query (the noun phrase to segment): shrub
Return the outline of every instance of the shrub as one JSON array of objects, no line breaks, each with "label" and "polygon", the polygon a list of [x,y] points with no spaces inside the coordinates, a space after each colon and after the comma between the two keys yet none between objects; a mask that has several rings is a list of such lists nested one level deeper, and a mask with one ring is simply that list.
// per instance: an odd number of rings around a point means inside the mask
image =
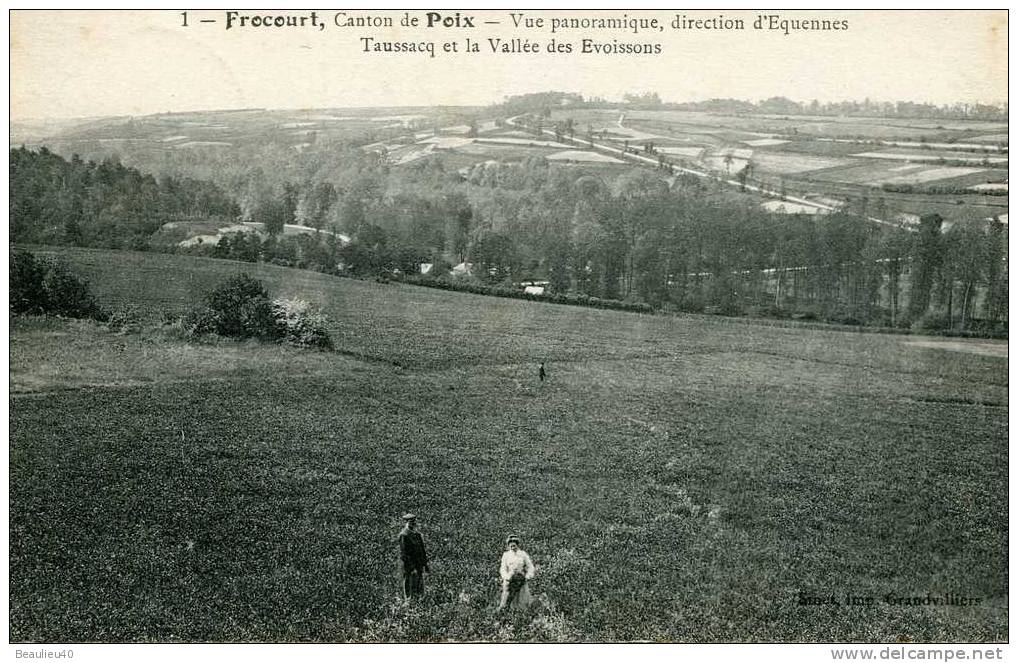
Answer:
[{"label": "shrub", "polygon": [[792,313],[791,317],[793,320],[810,321],[820,320],[823,317],[821,309],[816,306],[807,306]]},{"label": "shrub", "polygon": [[440,258],[435,260],[431,269],[429,275],[438,278],[447,276],[453,270],[453,265],[443,259]]},{"label": "shrub", "polygon": [[64,263],[41,260],[27,251],[16,251],[11,254],[10,267],[10,312],[16,314],[53,314],[64,317],[105,319],[105,314],[95,300],[86,281],[77,276]]},{"label": "shrub", "polygon": [[44,276],[43,281],[48,312],[61,316],[76,318],[87,318],[104,319],[105,317],[92,295],[87,282],[79,278],[63,263],[56,262],[50,264]]},{"label": "shrub", "polygon": [[910,324],[913,331],[928,331],[945,330],[951,328],[950,322],[948,318],[945,314],[938,312],[931,311],[924,314]]},{"label": "shrub", "polygon": [[203,303],[189,312],[182,323],[188,334],[211,334],[238,339],[254,338],[265,341],[279,341],[302,347],[332,349],[332,343],[328,333],[328,319],[316,305],[300,299],[270,301],[267,290],[262,283],[246,274],[239,274],[228,279],[205,296]]},{"label": "shrub", "polygon": [[35,314],[47,312],[48,306],[43,280],[45,273],[45,263],[36,259],[34,255],[26,251],[15,250],[10,257],[9,280],[10,312],[14,314]]},{"label": "shrub", "polygon": [[856,326],[862,326],[866,317],[862,312],[851,307],[837,306],[829,309],[823,317],[827,321],[836,324]]},{"label": "shrub", "polygon": [[679,303],[678,307],[680,311],[691,313],[704,313],[705,303],[699,293],[694,292],[684,296]]},{"label": "shrub", "polygon": [[730,317],[739,317],[744,315],[744,311],[736,302],[723,302],[716,305],[708,305],[703,308],[703,313],[711,315],[718,315]]},{"label": "shrub", "polygon": [[239,339],[254,338],[265,340],[277,340],[280,334],[266,288],[262,283],[246,274],[232,276],[208,294],[203,303],[189,312],[184,321],[185,328],[192,334],[212,334]]},{"label": "shrub", "polygon": [[332,343],[327,331],[328,319],[317,306],[304,300],[294,299],[290,300],[277,300],[272,303],[272,311],[282,341],[300,347],[308,347],[328,349],[332,349]]},{"label": "shrub", "polygon": [[1008,338],[1008,323],[1005,321],[998,321],[975,319],[969,320],[969,329],[973,332],[993,338]]},{"label": "shrub", "polygon": [[790,316],[790,312],[773,304],[765,304],[761,305],[753,305],[746,308],[746,316],[757,318],[761,317],[772,318],[786,318]]},{"label": "shrub", "polygon": [[113,331],[124,333],[135,332],[140,331],[142,321],[144,317],[142,309],[138,306],[133,304],[121,304],[115,306],[107,311],[105,316],[107,328]]}]

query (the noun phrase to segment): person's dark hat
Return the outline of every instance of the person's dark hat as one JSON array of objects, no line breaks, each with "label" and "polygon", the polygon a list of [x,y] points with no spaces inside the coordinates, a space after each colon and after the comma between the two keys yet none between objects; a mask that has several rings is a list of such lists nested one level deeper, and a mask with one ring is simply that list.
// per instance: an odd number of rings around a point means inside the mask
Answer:
[{"label": "person's dark hat", "polygon": [[511,535],[507,537],[506,542],[507,546],[510,543],[514,542],[518,544],[520,540],[518,536],[514,535]]}]

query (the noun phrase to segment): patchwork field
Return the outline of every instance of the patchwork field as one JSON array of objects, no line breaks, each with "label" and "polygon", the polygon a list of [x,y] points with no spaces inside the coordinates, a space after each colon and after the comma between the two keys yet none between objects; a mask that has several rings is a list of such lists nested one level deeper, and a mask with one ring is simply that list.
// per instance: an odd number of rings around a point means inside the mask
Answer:
[{"label": "patchwork field", "polygon": [[495,160],[502,159],[520,159],[529,156],[545,156],[556,152],[560,148],[547,148],[539,146],[514,145],[506,144],[478,144],[473,143],[456,148],[449,154],[465,154],[489,157]]},{"label": "patchwork field", "polygon": [[659,151],[667,155],[676,155],[685,157],[698,158],[702,156],[705,150],[703,147],[681,147],[666,146],[659,148]]},{"label": "patchwork field", "polygon": [[548,155],[548,159],[554,161],[564,161],[585,162],[602,163],[621,164],[625,162],[610,156],[592,151],[572,150],[567,150]]},{"label": "patchwork field", "polygon": [[[444,108],[379,108],[283,110],[258,109],[161,114],[137,117],[116,117],[79,121],[71,125],[11,126],[11,144],[22,143],[29,147],[45,146],[61,155],[79,154],[95,160],[113,157],[148,172],[192,175],[191,168],[216,170],[216,164],[223,161],[249,159],[262,152],[277,160],[284,154],[295,159],[314,145],[323,146],[361,145],[369,151],[384,147],[391,152],[389,163],[395,166],[408,164],[430,155],[436,146],[432,142],[414,146],[407,144],[432,137],[436,128],[442,128],[442,139],[448,141],[462,140],[470,127],[465,123],[478,109],[448,107]],[[481,123],[479,130],[489,131],[492,123]]]},{"label": "patchwork field", "polygon": [[769,211],[790,214],[812,214],[824,213],[821,209],[814,207],[783,200],[773,200],[761,204],[761,207]]},{"label": "patchwork field", "polygon": [[981,167],[959,166],[944,166],[933,163],[903,163],[889,160],[881,163],[858,163],[822,171],[811,172],[804,176],[814,179],[845,183],[878,186],[886,182],[891,183],[895,182],[968,184],[985,183],[989,181],[998,181],[1007,178],[1007,172],[998,168],[989,169]]},{"label": "patchwork field", "polygon": [[977,143],[1007,143],[1009,139],[1009,135],[1006,133],[999,133],[997,134],[991,134],[972,137],[968,139]]},{"label": "patchwork field", "polygon": [[[736,189],[735,177],[745,174],[751,192],[756,187],[786,193],[813,202],[834,201],[833,207],[848,207],[862,196],[884,199],[889,217],[899,213],[916,216],[936,212],[949,221],[985,219],[1006,212],[1007,146],[1006,123],[866,117],[745,114],[587,107],[554,109],[542,122],[546,132],[542,137],[490,109],[470,108],[387,108],[217,111],[103,119],[42,128],[11,127],[11,140],[29,138],[28,145],[45,143],[65,157],[77,153],[93,159],[118,154],[126,163],[157,173],[214,178],[234,158],[255,158],[266,149],[279,161],[307,159],[316,164],[319,155],[334,155],[333,145],[354,144],[369,152],[383,152],[390,167],[413,167],[424,158],[438,160],[451,172],[486,160],[517,161],[533,156],[547,157],[564,167],[619,167],[620,151],[624,144],[639,151],[650,145],[667,162],[731,180],[727,188]],[[577,142],[555,137],[551,129],[568,119],[572,120]],[[915,188],[907,193],[882,191],[884,185]],[[588,130],[602,149],[589,149]],[[784,208],[810,210],[810,205],[797,202]],[[771,202],[751,194],[751,205]],[[654,167],[654,156],[638,167]]]},{"label": "patchwork field", "polygon": [[[600,142],[619,144],[624,138],[639,147],[649,143],[664,156],[681,158],[684,165],[729,178],[748,168],[748,181],[773,190],[782,189],[813,202],[841,207],[863,195],[883,198],[888,218],[900,213],[915,215],[937,212],[949,221],[983,219],[1006,212],[1006,196],[988,196],[1003,191],[1008,161],[1006,133],[989,133],[1007,127],[1003,123],[867,118],[720,114],[688,111],[587,109],[555,110],[552,120],[570,119],[584,131],[589,127]],[[816,213],[816,207],[801,203],[762,202],[768,209],[790,213]],[[882,191],[884,184],[917,187],[909,193]],[[970,189],[950,193],[947,188]]]},{"label": "patchwork field", "polygon": [[568,144],[552,141],[545,141],[533,138],[524,138],[512,136],[493,136],[489,137],[474,139],[479,143],[485,144],[486,143],[516,145],[534,146],[564,149],[572,147]]},{"label": "patchwork field", "polygon": [[764,171],[784,174],[795,173],[800,173],[848,165],[854,162],[850,160],[806,155],[796,155],[755,151],[753,155],[754,166]]},{"label": "patchwork field", "polygon": [[991,155],[971,154],[963,152],[929,151],[910,150],[906,148],[894,148],[888,150],[861,152],[854,156],[864,158],[909,161],[930,162],[942,160],[960,161],[973,164],[984,163],[997,165],[1008,163],[1008,157]]},{"label": "patchwork field", "polygon": [[[114,333],[93,323],[40,319],[13,319],[10,356],[10,624],[12,641],[342,641],[346,640],[999,641],[1007,639],[1007,344],[978,342],[979,355],[930,339],[737,324],[716,318],[649,316],[527,302],[336,278],[277,267],[187,257],[49,248],[90,279],[101,302],[137,305],[148,322],[139,333]],[[332,318],[336,352],[312,353],[256,344],[188,341],[154,322],[180,312],[223,277],[244,270],[266,281],[274,296],[298,296],[319,302]],[[497,565],[505,534],[518,533],[538,567],[535,612],[501,619],[494,616]],[[398,604],[396,533],[404,510],[418,512],[432,559],[428,601],[412,610]],[[950,593],[979,599],[969,606],[908,605],[897,599]],[[799,605],[803,596],[876,596],[872,606]],[[546,383],[535,379],[539,360],[549,368]]]},{"label": "patchwork field", "polygon": [[475,137],[466,136],[469,126],[443,128],[441,135],[426,132],[416,135],[414,143],[393,145],[373,144],[364,146],[363,150],[379,152],[384,148],[390,165],[404,165],[420,159],[441,153],[444,160],[451,165],[458,166],[479,161],[468,157],[488,157],[494,160],[517,160],[532,156],[542,156],[552,161],[572,163],[620,164],[624,161],[591,150],[575,149],[576,145],[550,140],[544,140],[524,131],[500,128],[496,128],[492,125]]},{"label": "patchwork field", "polygon": [[[952,137],[952,133],[963,135],[999,135],[999,131],[1006,131],[1007,123],[993,122],[844,117],[812,116],[782,116],[758,114],[748,115],[721,114],[692,111],[652,110],[625,110],[625,117],[634,124],[652,122],[670,125],[685,125],[715,130],[726,129],[753,134],[795,134],[829,138],[849,137],[853,138],[901,140],[925,138]],[[576,120],[579,126],[585,127],[589,121],[596,128],[617,121],[621,111],[606,109],[577,109],[579,110],[556,111],[553,116],[568,115]]]},{"label": "patchwork field", "polygon": [[780,139],[768,138],[764,138],[760,139],[742,141],[748,145],[755,147],[765,147],[786,144],[790,141]]},{"label": "patchwork field", "polygon": [[929,168],[909,169],[909,171],[896,176],[878,180],[871,180],[872,183],[906,183],[915,184],[955,178],[981,172],[980,169],[961,167],[941,167],[937,168]]}]

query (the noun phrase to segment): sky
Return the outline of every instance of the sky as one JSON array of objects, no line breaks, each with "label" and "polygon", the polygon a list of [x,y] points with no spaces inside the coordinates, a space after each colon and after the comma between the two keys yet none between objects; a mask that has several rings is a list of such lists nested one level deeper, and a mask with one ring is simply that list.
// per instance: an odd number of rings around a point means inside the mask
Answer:
[{"label": "sky", "polygon": [[[180,11],[92,11],[15,11],[11,13],[11,121],[22,121],[233,108],[313,108],[367,106],[486,105],[515,94],[556,89],[615,100],[630,92],[656,91],[664,101],[682,102],[724,97],[755,100],[782,95],[799,101],[904,100],[938,103],[971,102],[999,103],[1007,100],[1007,11],[782,11],[782,18],[848,21],[848,30],[795,32],[750,29],[760,11],[678,11],[691,19],[742,18],[747,30],[674,30],[669,26],[677,11],[558,11],[522,10],[526,17],[545,19],[543,27],[515,28],[508,11],[460,11],[474,20],[474,28],[399,28],[403,10],[347,11],[349,17],[393,17],[395,28],[337,27],[334,21],[337,10],[318,10],[324,29],[225,27],[226,11],[190,11],[186,28]],[[630,18],[657,18],[665,29],[645,32],[569,29],[552,34],[548,24],[552,18],[618,18],[625,14]],[[577,54],[584,37],[602,43],[660,44],[661,53],[649,55]],[[437,57],[416,53],[365,53],[361,36],[383,41],[434,42]],[[487,39],[530,39],[540,53],[492,54]],[[550,40],[573,44],[573,54],[546,52]],[[309,12],[243,11],[248,16],[307,16]],[[462,53],[467,37],[482,47],[481,53]],[[441,52],[446,42],[457,42],[458,53]],[[426,10],[411,10],[410,15],[426,22]]]}]

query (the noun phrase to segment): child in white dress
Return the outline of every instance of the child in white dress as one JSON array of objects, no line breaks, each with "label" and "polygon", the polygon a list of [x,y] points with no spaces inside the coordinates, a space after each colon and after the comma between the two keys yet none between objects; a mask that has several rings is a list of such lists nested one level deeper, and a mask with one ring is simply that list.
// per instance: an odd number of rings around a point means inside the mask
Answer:
[{"label": "child in white dress", "polygon": [[519,538],[512,534],[506,541],[508,550],[502,554],[500,569],[500,575],[502,582],[502,590],[499,608],[501,610],[507,607],[524,609],[533,601],[526,582],[535,576],[534,566],[528,554],[519,547]]}]

